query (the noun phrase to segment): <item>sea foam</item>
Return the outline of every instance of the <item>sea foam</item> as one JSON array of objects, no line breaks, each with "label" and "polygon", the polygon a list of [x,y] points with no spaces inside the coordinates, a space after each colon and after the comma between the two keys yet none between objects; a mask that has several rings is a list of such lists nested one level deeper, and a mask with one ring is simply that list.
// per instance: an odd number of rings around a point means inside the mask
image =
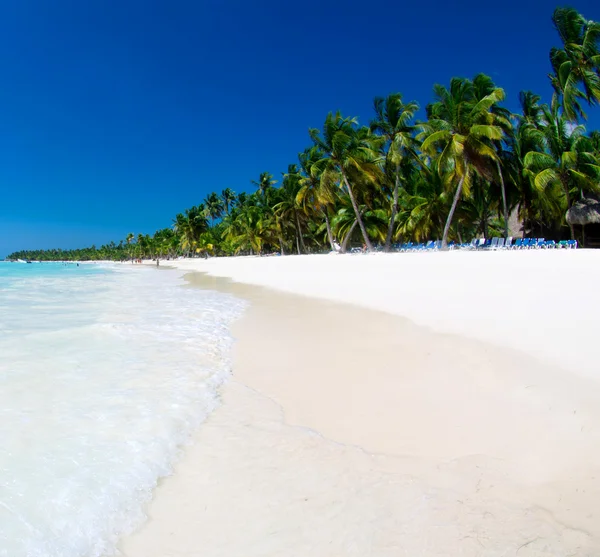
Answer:
[{"label": "sea foam", "polygon": [[25,265],[8,274],[4,263],[0,268],[0,557],[98,557],[114,553],[119,538],[144,520],[143,510],[159,478],[170,473],[171,465],[189,436],[218,405],[218,388],[230,372],[230,324],[243,310],[244,302],[225,294],[182,287],[178,272],[123,266],[101,269],[96,266],[62,267],[40,264]]}]

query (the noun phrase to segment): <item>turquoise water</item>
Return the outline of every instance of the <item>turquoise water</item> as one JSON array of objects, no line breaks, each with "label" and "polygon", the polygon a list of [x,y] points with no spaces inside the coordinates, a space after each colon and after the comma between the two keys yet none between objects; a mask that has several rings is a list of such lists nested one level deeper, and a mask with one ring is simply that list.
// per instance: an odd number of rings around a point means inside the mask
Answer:
[{"label": "turquoise water", "polygon": [[218,404],[218,387],[229,374],[231,339],[228,325],[243,311],[243,302],[224,294],[181,287],[180,273],[125,265],[119,266],[0,263],[0,557],[99,557],[113,553],[120,537],[144,521],[144,505],[151,497],[158,478],[169,473],[171,465],[191,433]]}]

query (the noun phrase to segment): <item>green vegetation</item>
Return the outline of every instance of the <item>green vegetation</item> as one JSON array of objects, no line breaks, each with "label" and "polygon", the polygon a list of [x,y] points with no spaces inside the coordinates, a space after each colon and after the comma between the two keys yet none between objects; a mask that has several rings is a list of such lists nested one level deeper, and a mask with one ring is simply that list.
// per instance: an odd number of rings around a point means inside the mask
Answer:
[{"label": "green vegetation", "polygon": [[554,238],[575,237],[577,231],[566,224],[565,213],[578,199],[600,195],[600,132],[585,132],[586,108],[600,103],[600,24],[587,20],[572,8],[557,8],[552,19],[563,46],[550,49],[552,97],[550,104],[540,104],[541,98],[530,91],[520,93],[521,113],[512,115],[502,104],[506,94],[487,75],[479,74],[472,79],[453,78],[448,86],[437,84],[433,90],[433,102],[426,106],[426,121],[415,121],[419,106],[415,101],[406,102],[398,92],[374,101],[374,116],[370,126],[360,126],[355,118],[345,117],[338,112],[327,115],[322,129],[309,129],[310,146],[298,155],[298,164],[291,164],[278,181],[266,171],[253,182],[255,192],[237,194],[229,188],[209,194],[203,202],[175,216],[172,227],[157,231],[154,236],[129,234],[121,243],[76,250],[23,251],[11,254],[10,258],[41,260],[125,260],[134,258],[279,253],[310,253],[331,250],[338,241],[343,251],[354,242],[370,250],[378,243],[388,252],[394,243],[439,238],[444,243],[469,240],[474,236],[508,236],[509,214],[516,214],[526,234]]}]

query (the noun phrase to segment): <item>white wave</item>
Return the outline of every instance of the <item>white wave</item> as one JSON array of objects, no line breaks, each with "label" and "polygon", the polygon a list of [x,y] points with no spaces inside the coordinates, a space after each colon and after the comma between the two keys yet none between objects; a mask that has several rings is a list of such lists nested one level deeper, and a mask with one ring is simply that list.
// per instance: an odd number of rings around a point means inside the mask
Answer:
[{"label": "white wave", "polygon": [[184,442],[218,404],[217,389],[230,371],[230,323],[242,312],[244,303],[228,295],[181,287],[177,272],[118,268],[105,274],[89,272],[32,276],[1,282],[0,301],[0,557],[97,557],[112,553],[119,538],[144,520],[143,509],[159,477],[166,475]]}]

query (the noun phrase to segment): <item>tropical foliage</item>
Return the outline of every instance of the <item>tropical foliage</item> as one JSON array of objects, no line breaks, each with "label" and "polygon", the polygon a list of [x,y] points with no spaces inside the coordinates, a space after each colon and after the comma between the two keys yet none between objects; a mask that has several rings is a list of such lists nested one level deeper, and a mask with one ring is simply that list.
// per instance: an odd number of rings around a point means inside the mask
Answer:
[{"label": "tropical foliage", "polygon": [[18,252],[9,257],[35,260],[66,259],[79,260],[157,258],[279,253],[311,253],[360,246],[369,251],[376,245],[387,251],[400,242],[440,239],[444,244],[469,240],[475,236],[509,236],[509,216],[519,223],[518,232],[558,239],[580,233],[566,224],[565,213],[579,198],[600,196],[600,132],[585,130],[586,109],[600,103],[600,24],[587,20],[573,8],[557,8],[551,18],[562,44],[550,50],[552,98],[544,105],[540,96],[526,90],[519,95],[520,111],[514,115],[504,106],[505,92],[486,75],[451,79],[449,84],[435,84],[431,102],[424,107],[425,119],[418,120],[419,104],[396,93],[374,99],[373,119],[368,126],[359,125],[358,120],[335,111],[327,115],[321,129],[309,129],[308,146],[279,178],[265,171],[252,182],[255,191],[236,194],[230,187],[208,194],[202,202],[176,215],[170,227],[157,231],[153,236],[128,234],[121,243],[70,251],[55,250]]}]

